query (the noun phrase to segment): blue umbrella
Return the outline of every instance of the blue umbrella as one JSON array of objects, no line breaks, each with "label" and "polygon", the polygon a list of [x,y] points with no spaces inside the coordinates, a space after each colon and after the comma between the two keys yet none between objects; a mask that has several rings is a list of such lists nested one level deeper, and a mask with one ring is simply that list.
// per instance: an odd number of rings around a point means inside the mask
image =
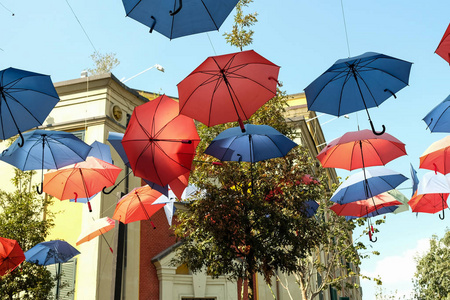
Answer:
[{"label": "blue umbrella", "polygon": [[315,215],[316,212],[319,207],[319,203],[313,200],[309,200],[305,202],[305,211],[307,218],[309,218]]},{"label": "blue umbrella", "polygon": [[273,158],[285,156],[293,147],[297,146],[297,144],[273,128],[267,125],[258,125],[246,124],[244,133],[240,127],[234,127],[221,132],[212,142],[204,152],[205,153],[215,157],[222,161],[244,161],[252,163]]},{"label": "blue umbrella", "polygon": [[412,164],[410,164],[410,168],[412,183],[412,197],[417,190],[419,182],[418,175],[417,177],[417,172],[414,168]]},{"label": "blue umbrella", "polygon": [[337,203],[342,204],[349,203],[355,201],[367,199],[393,189],[409,178],[400,173],[390,170],[384,167],[372,167],[374,168],[369,168],[350,176],[347,180],[342,183],[332,196],[330,200]]},{"label": "blue umbrella", "polygon": [[[3,151],[0,160],[4,161],[18,168],[23,171],[41,169],[43,174],[43,169],[58,169],[74,163],[80,162],[85,160],[91,148],[91,147],[71,133],[60,131],[34,130],[23,134],[23,146],[20,147],[18,139],[7,149]],[[38,187],[38,192],[42,193],[43,178],[42,178],[40,191]]]},{"label": "blue umbrella", "polygon": [[66,262],[76,255],[81,253],[68,243],[64,241],[58,240],[54,240],[52,241],[42,242],[36,245],[29,250],[25,252],[25,257],[26,261],[40,265],[49,265]]},{"label": "blue umbrella", "polygon": [[[123,133],[113,132],[109,132],[108,136],[108,140],[113,147],[119,155],[123,161],[126,166],[130,168],[130,164],[127,156],[122,144],[122,139],[124,135]],[[163,195],[168,196],[168,192],[169,188],[168,185],[164,186],[161,186],[145,179],[143,179],[147,185],[156,190],[162,193]],[[110,194],[126,177],[132,173],[131,169],[130,172],[122,179],[109,191],[103,189],[103,193]]]},{"label": "blue umbrella", "polygon": [[50,76],[13,68],[8,68],[0,71],[0,139],[4,140],[18,134],[22,137],[19,146],[23,145],[23,141],[22,132],[41,125],[50,112],[59,101],[59,97],[50,78]]},{"label": "blue umbrella", "polygon": [[238,0],[183,0],[162,1],[150,0],[145,1],[139,0],[122,0],[127,16],[132,18],[150,28],[150,33],[154,30],[171,39],[193,34],[215,30],[217,31],[238,2]]},{"label": "blue umbrella", "polygon": [[427,128],[429,128],[431,132],[450,132],[450,95],[430,111],[422,120],[427,124]]},{"label": "blue umbrella", "polygon": [[384,124],[382,132],[376,132],[369,115],[368,108],[378,106],[390,97],[403,88],[408,85],[410,72],[412,63],[382,54],[372,52],[368,52],[361,55],[339,60],[326,71],[305,88],[306,97],[309,110],[322,112],[337,116],[343,115],[365,109],[367,113],[371,127],[374,133],[380,135],[385,131]]}]

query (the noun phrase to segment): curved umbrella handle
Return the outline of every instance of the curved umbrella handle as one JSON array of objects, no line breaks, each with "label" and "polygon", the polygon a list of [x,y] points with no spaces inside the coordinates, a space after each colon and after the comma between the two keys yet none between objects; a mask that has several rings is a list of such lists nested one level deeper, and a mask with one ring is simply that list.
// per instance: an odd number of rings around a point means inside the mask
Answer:
[{"label": "curved umbrella handle", "polygon": [[36,189],[38,194],[42,194],[43,192],[43,182],[41,182],[40,187],[39,189],[39,186],[36,186]]},{"label": "curved umbrella handle", "polygon": [[182,0],[179,0],[179,6],[174,12],[170,11],[169,12],[170,15],[173,16],[177,14],[182,8]]},{"label": "curved umbrella handle", "polygon": [[382,131],[378,132],[375,129],[372,121],[370,119],[370,123],[372,130],[372,132],[376,135],[381,135],[385,133],[385,127],[386,126],[382,125]]},{"label": "curved umbrella handle", "polygon": [[24,143],[24,139],[22,134],[19,130],[19,136],[21,140],[18,144],[19,147],[23,147]]},{"label": "curved umbrella handle", "polygon": [[149,33],[153,33],[152,32],[156,24],[156,20],[154,16],[151,16],[151,18],[153,21],[150,27]]},{"label": "curved umbrella handle", "polygon": [[440,212],[439,214],[439,218],[442,220],[446,219],[445,218],[445,210],[442,210],[442,218]]},{"label": "curved umbrella handle", "polygon": [[377,239],[376,236],[374,240],[371,236],[370,239],[370,241],[374,243],[378,240]]},{"label": "curved umbrella handle", "polygon": [[75,195],[74,201],[76,204],[78,196],[78,195],[75,191],[74,193]]},{"label": "curved umbrella handle", "polygon": [[110,191],[106,191],[106,187],[107,189],[106,185],[102,190],[103,193],[106,194],[110,194],[116,189],[118,185],[117,185],[113,186],[113,187]]},{"label": "curved umbrella handle", "polygon": [[390,90],[388,89],[384,89],[384,92],[388,92],[391,93],[392,96],[396,99],[397,98],[395,94]]}]

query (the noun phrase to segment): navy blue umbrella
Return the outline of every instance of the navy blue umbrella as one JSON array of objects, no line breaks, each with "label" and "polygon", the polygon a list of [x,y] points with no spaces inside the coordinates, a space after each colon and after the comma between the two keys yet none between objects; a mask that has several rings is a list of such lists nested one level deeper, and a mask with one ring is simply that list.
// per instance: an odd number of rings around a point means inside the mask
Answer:
[{"label": "navy blue umbrella", "polygon": [[390,97],[403,88],[408,85],[410,72],[412,63],[382,54],[372,52],[368,52],[361,55],[339,60],[309,85],[305,89],[308,107],[309,110],[321,112],[337,116],[339,116],[365,109],[368,115],[370,124],[374,133],[380,135],[385,131],[384,124],[382,132],[375,131],[374,127],[369,115],[368,108],[378,106]]},{"label": "navy blue umbrella", "polygon": [[[44,169],[58,169],[74,163],[81,162],[85,160],[92,147],[88,145],[71,133],[60,131],[34,130],[23,134],[23,146],[20,147],[18,139],[8,148],[2,152],[0,159],[18,168],[23,171],[42,169],[42,178]],[[42,193],[43,178],[41,184],[41,189],[38,188],[38,193]]]},{"label": "navy blue umbrella", "polygon": [[54,240],[52,241],[42,242],[36,245],[29,250],[25,252],[25,257],[26,261],[40,265],[48,265],[66,262],[76,255],[81,253],[68,243],[64,241],[58,240]]},{"label": "navy blue umbrella", "polygon": [[391,170],[384,167],[372,167],[352,175],[337,188],[330,200],[337,203],[342,204],[348,203],[360,200],[364,200],[380,194],[387,191],[394,189],[408,178],[400,173]]},{"label": "navy blue umbrella", "polygon": [[243,161],[252,163],[278,157],[283,157],[294,147],[298,145],[269,125],[258,125],[246,124],[244,133],[240,127],[233,127],[222,132],[213,140],[204,153],[215,157],[222,161]]},{"label": "navy blue umbrella", "polygon": [[431,132],[450,132],[450,95],[440,103],[429,112],[422,120],[427,124],[427,128],[429,128]]},{"label": "navy blue umbrella", "polygon": [[8,68],[0,71],[0,139],[3,140],[19,134],[22,140],[19,146],[23,145],[22,132],[41,125],[54,107],[59,102],[59,97],[50,78],[50,76],[13,68]]},{"label": "navy blue umbrella", "polygon": [[222,24],[238,2],[238,0],[171,0],[160,1],[154,0],[122,0],[127,16],[149,27],[151,32],[154,30],[171,39],[180,37],[219,29]]},{"label": "navy blue umbrella", "polygon": [[305,213],[307,218],[309,218],[315,215],[319,207],[319,203],[313,200],[309,200],[305,202]]}]

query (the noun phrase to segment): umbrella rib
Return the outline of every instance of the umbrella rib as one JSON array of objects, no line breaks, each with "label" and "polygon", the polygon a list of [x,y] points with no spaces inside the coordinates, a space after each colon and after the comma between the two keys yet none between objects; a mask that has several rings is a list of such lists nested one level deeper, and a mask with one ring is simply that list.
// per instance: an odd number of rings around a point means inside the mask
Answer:
[{"label": "umbrella rib", "polygon": [[208,15],[216,28],[217,31],[219,28],[216,23],[209,10],[203,0],[201,0],[201,2],[203,5]]},{"label": "umbrella rib", "polygon": [[345,75],[348,79],[348,70],[343,69],[342,71],[333,71],[327,72],[327,71],[323,74],[328,73],[336,73],[336,75],[329,80],[328,79],[327,83],[322,86],[319,91],[314,98],[309,106],[311,107],[322,92],[323,91],[324,91],[326,87],[338,78],[342,78],[341,77],[340,75],[345,74]]},{"label": "umbrella rib", "polygon": [[127,14],[126,16],[130,16],[129,15],[142,1],[143,0],[139,0]]},{"label": "umbrella rib", "polygon": [[343,96],[344,89],[346,84],[347,84],[351,77],[350,75],[350,71],[349,69],[346,73],[344,83],[342,85],[340,92],[338,107],[338,114],[336,115],[340,116],[341,105]]},{"label": "umbrella rib", "polygon": [[[7,96],[8,96],[18,104],[24,109],[28,112],[28,114],[36,120],[36,122],[40,122],[34,115],[30,110],[14,97],[9,93],[7,92],[5,92]],[[12,112],[10,110],[11,117],[14,119]],[[4,97],[5,103],[6,105],[6,97]]]}]

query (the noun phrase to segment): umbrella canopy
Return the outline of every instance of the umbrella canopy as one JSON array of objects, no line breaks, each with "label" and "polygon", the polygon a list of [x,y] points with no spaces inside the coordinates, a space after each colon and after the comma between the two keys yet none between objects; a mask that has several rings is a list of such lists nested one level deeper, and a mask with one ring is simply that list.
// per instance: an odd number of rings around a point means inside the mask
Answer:
[{"label": "umbrella canopy", "polygon": [[44,175],[44,182],[43,191],[61,200],[63,200],[81,197],[88,198],[101,191],[105,187],[113,186],[122,169],[118,167],[91,156],[85,161],[57,171],[49,172]]},{"label": "umbrella canopy", "polygon": [[330,200],[337,203],[342,204],[353,202],[353,201],[364,200],[390,190],[394,189],[399,185],[409,179],[400,173],[390,170],[384,167],[373,167],[352,175],[337,188]]},{"label": "umbrella canopy", "polygon": [[166,204],[160,204],[152,205],[162,194],[156,190],[152,189],[148,186],[144,186],[142,187],[136,188],[126,195],[120,199],[117,205],[112,218],[126,224],[137,221],[142,220],[150,220],[150,217],[157,211]]},{"label": "umbrella canopy", "polygon": [[419,168],[424,169],[432,170],[444,174],[450,173],[450,136],[446,136],[446,137],[431,144],[425,151],[420,158],[420,163]]},{"label": "umbrella canopy", "polygon": [[[170,182],[169,185],[173,193],[178,199],[182,199],[183,193],[189,184],[189,180],[190,172],[186,172],[185,174],[181,175],[176,179]],[[166,197],[170,196],[167,194],[165,194]]]},{"label": "umbrella canopy", "polygon": [[[366,216],[384,207],[402,205],[402,203],[400,202],[387,192],[371,197],[370,199],[360,200],[344,204],[335,203],[329,208],[332,210],[338,215],[342,216],[346,216],[361,217]],[[394,209],[390,210],[393,211]]]},{"label": "umbrella canopy", "polygon": [[305,204],[305,213],[307,218],[309,218],[315,215],[320,204],[313,200],[307,200]]},{"label": "umbrella canopy", "polygon": [[[101,235],[104,237],[103,234],[109,231],[115,227],[115,221],[108,217],[103,217],[105,218],[98,219],[89,224],[89,226],[82,231],[76,243],[77,246],[81,244],[89,241]],[[111,252],[113,252],[111,247],[108,245],[109,247]],[[105,237],[105,241],[107,242]]]},{"label": "umbrella canopy", "polygon": [[429,128],[431,132],[450,132],[450,95],[440,103],[429,112],[422,120],[427,124],[427,128]]},{"label": "umbrella canopy", "polygon": [[450,24],[449,24],[436,50],[435,49],[435,53],[442,57],[445,60],[449,63],[450,63]]},{"label": "umbrella canopy", "polygon": [[131,167],[135,175],[142,178],[162,186],[166,185],[179,176],[191,170],[192,162],[195,155],[196,148],[200,140],[193,119],[178,114],[178,103],[174,100],[164,95],[135,108],[123,138],[122,143],[129,161]]},{"label": "umbrella canopy", "polygon": [[339,116],[365,109],[368,115],[371,126],[374,133],[383,134],[385,129],[383,125],[383,132],[376,132],[369,115],[368,108],[378,106],[383,102],[403,88],[408,85],[410,72],[412,63],[382,54],[372,52],[368,52],[361,55],[339,60],[309,85],[305,89],[308,107],[309,110],[322,112],[333,115]]},{"label": "umbrella canopy", "polygon": [[279,67],[252,50],[249,50],[231,54],[209,57],[188,76],[178,84],[180,114],[186,115],[195,119],[208,126],[238,121],[242,124],[242,120],[247,120],[264,104],[276,95],[277,82]]},{"label": "umbrella canopy", "polygon": [[[362,219],[363,218],[367,218],[374,217],[385,214],[391,213],[395,213],[395,211],[400,207],[396,205],[392,205],[394,206],[389,206],[380,208],[366,215],[361,216]],[[352,216],[345,216],[346,220],[351,220],[353,219],[360,218],[361,217]]]},{"label": "umbrella canopy", "polygon": [[[17,134],[22,136],[22,132],[41,125],[51,111],[58,102],[59,97],[50,78],[50,76],[13,68],[8,68],[0,71],[0,139],[4,140]],[[18,145],[23,145],[23,137]]]},{"label": "umbrella canopy", "polygon": [[348,170],[352,170],[367,167],[384,165],[392,160],[401,156],[406,155],[405,144],[394,137],[386,133],[382,135],[377,135],[369,130],[361,130],[346,133],[342,136],[332,141],[317,155],[317,159],[321,162],[323,167],[330,168],[340,168]]},{"label": "umbrella canopy", "polygon": [[2,152],[0,159],[18,168],[23,171],[41,169],[42,175],[41,189],[37,191],[42,194],[43,176],[44,169],[58,169],[74,163],[80,162],[85,160],[89,152],[92,148],[74,135],[70,133],[61,131],[34,130],[23,134],[24,143],[22,147],[19,146],[19,141],[17,140],[8,148]]},{"label": "umbrella canopy", "polygon": [[54,240],[52,241],[42,242],[36,245],[29,250],[25,252],[26,261],[40,265],[50,265],[58,263],[65,263],[73,257],[81,253],[68,243],[64,241],[58,240]]},{"label": "umbrella canopy", "polygon": [[410,196],[413,196],[416,191],[418,187],[419,181],[417,174],[417,172],[414,168],[412,164],[410,164],[411,168],[410,170],[411,174],[412,186],[412,195]]},{"label": "umbrella canopy", "polygon": [[127,16],[149,27],[151,32],[154,30],[171,39],[203,32],[218,30],[222,24],[238,2],[238,0],[224,0],[220,1],[210,0],[186,0],[160,1],[150,0],[146,1],[132,0],[122,0]]},{"label": "umbrella canopy", "polygon": [[25,260],[25,255],[17,241],[15,240],[0,237],[0,276],[3,276],[12,271],[18,266]]},{"label": "umbrella canopy", "polygon": [[294,147],[298,145],[269,125],[259,125],[245,124],[245,133],[238,127],[233,127],[222,132],[213,140],[204,153],[215,157],[222,161],[237,161],[256,162],[278,157],[283,157]]},{"label": "umbrella canopy", "polygon": [[163,195],[162,195],[151,204],[154,205],[164,204],[164,209],[169,226],[171,226],[174,213],[176,209],[175,206],[176,198],[174,197],[167,197]]},{"label": "umbrella canopy", "polygon": [[90,146],[92,147],[87,156],[91,156],[106,162],[110,164],[113,164],[112,160],[111,151],[109,146],[98,141],[94,141]]},{"label": "umbrella canopy", "polygon": [[417,191],[413,196],[408,203],[410,206],[413,212],[436,213],[442,211],[443,215],[438,216],[443,220],[445,216],[444,213],[444,209],[448,207],[447,203],[447,199],[450,193],[450,186],[447,177],[439,173],[431,172],[427,172],[422,178],[418,185]]}]

